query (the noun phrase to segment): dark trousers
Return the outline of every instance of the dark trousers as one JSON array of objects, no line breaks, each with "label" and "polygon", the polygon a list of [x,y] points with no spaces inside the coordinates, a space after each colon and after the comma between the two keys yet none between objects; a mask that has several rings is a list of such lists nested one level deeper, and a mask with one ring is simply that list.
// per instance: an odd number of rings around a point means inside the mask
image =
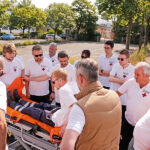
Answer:
[{"label": "dark trousers", "polygon": [[122,138],[120,140],[119,150],[127,150],[128,148],[129,143],[131,140],[133,136],[134,125],[133,127],[132,125],[128,123],[126,119],[124,119],[121,130],[121,134]]},{"label": "dark trousers", "polygon": [[10,107],[14,109],[30,116],[33,118],[38,120],[51,126],[54,126],[55,125],[53,121],[51,119],[52,114],[56,112],[56,111],[60,109],[60,107],[46,103],[41,102],[39,103],[31,103],[20,99],[19,102],[13,101],[10,106]]},{"label": "dark trousers", "polygon": [[125,119],[125,116],[126,106],[124,105],[122,105],[122,125]]},{"label": "dark trousers", "polygon": [[48,95],[38,96],[34,95],[30,95],[30,99],[34,101],[39,103],[42,102],[47,103],[51,103],[51,101],[49,99],[49,93]]}]

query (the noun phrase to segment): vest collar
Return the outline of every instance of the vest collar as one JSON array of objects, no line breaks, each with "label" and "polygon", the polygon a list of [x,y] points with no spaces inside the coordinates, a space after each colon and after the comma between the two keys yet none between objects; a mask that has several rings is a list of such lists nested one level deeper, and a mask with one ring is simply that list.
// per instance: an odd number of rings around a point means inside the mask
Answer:
[{"label": "vest collar", "polygon": [[74,95],[77,100],[78,100],[87,95],[91,93],[99,90],[103,88],[100,82],[98,81],[94,82],[93,82],[80,91],[79,93]]}]

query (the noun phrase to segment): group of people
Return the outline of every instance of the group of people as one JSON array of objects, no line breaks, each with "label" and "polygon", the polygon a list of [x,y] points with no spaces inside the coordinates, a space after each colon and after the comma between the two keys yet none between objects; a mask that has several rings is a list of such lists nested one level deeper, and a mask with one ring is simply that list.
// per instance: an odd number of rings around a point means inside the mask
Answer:
[{"label": "group of people", "polygon": [[[130,55],[128,50],[124,49],[120,51],[118,57],[113,54],[114,43],[111,41],[107,41],[104,45],[105,54],[99,57],[98,63],[90,58],[91,53],[90,50],[83,50],[81,54],[81,59],[76,61],[73,65],[69,63],[69,55],[64,51],[57,52],[57,45],[55,42],[50,44],[48,53],[43,53],[42,47],[38,45],[33,46],[32,51],[33,58],[28,61],[25,67],[24,66],[23,59],[17,55],[15,45],[11,43],[4,45],[3,50],[3,56],[0,60],[0,97],[1,101],[0,109],[1,113],[0,118],[1,123],[0,138],[4,143],[0,145],[0,149],[5,150],[6,140],[6,122],[5,118],[6,108],[6,102],[12,108],[23,113],[27,114],[36,119],[53,126],[61,127],[61,131],[60,133],[63,138],[61,144],[61,150],[69,150],[73,149],[82,150],[114,149],[127,150],[129,143],[133,137],[133,131],[134,133],[134,145],[135,150],[146,150],[150,149],[150,120],[150,85],[149,81],[150,71],[150,65],[145,62],[140,62],[134,67],[129,62]],[[26,87],[26,97],[31,99],[33,103],[25,101],[18,95],[17,89],[14,89],[13,93],[9,90],[6,96],[6,90],[18,75],[29,82]],[[50,103],[55,99],[56,105]]]}]

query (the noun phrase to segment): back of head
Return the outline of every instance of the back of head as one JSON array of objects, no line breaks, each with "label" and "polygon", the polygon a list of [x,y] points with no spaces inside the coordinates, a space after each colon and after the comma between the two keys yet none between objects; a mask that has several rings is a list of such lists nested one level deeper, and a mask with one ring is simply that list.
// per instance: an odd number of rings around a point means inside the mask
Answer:
[{"label": "back of head", "polygon": [[62,68],[56,70],[52,73],[52,77],[54,77],[58,79],[60,78],[65,81],[67,81],[67,75],[68,77],[66,70],[65,70]]},{"label": "back of head", "polygon": [[86,58],[90,58],[91,52],[90,54],[90,50],[83,50],[82,53],[83,54],[87,55],[86,56]]},{"label": "back of head", "polygon": [[94,82],[98,80],[98,66],[97,62],[91,59],[83,59],[79,61],[76,65],[76,69],[78,74],[80,74],[89,82]]},{"label": "back of head", "polygon": [[68,54],[64,51],[60,51],[58,54],[58,58],[62,58],[69,57]]},{"label": "back of head", "polygon": [[106,41],[105,43],[106,45],[110,45],[111,48],[115,47],[114,46],[114,45],[113,41]]},{"label": "back of head", "polygon": [[124,49],[120,51],[120,55],[125,55],[127,59],[128,58],[130,57],[129,51],[130,50]]},{"label": "back of head", "polygon": [[32,52],[35,50],[39,51],[43,49],[42,48],[39,44],[36,44],[36,45],[32,47]]},{"label": "back of head", "polygon": [[4,55],[4,54],[8,52],[8,53],[12,53],[15,52],[16,54],[16,48],[14,44],[12,43],[8,43],[4,45],[3,48],[3,57]]},{"label": "back of head", "polygon": [[147,74],[150,78],[150,65],[148,63],[144,62],[140,62],[136,64],[138,65],[135,66],[135,69],[142,68],[143,70],[143,74]]}]

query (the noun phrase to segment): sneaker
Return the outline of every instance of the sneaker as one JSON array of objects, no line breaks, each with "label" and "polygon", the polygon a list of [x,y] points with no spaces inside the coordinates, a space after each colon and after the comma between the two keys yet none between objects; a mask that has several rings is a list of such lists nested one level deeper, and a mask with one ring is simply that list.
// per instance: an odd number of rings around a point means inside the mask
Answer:
[{"label": "sneaker", "polygon": [[18,93],[17,89],[14,89],[13,91],[13,95],[16,102],[18,102],[20,99],[21,98]]},{"label": "sneaker", "polygon": [[8,106],[10,106],[10,105],[14,100],[12,95],[12,91],[10,90],[8,90],[7,94],[7,98]]}]

